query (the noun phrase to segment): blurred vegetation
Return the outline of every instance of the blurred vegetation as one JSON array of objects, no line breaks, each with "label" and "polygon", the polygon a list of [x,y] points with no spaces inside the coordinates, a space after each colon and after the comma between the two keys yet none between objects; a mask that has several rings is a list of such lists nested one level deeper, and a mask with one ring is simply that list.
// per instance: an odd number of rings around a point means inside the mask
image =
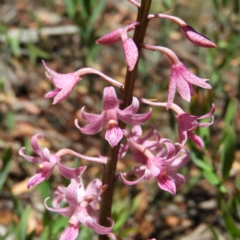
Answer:
[{"label": "blurred vegetation", "polygon": [[[67,101],[57,106],[51,106],[51,100],[41,100],[44,94],[53,87],[44,77],[44,70],[40,62],[43,58],[55,69],[60,72],[70,72],[85,66],[94,67],[122,82],[125,74],[125,66],[120,44],[108,47],[95,45],[95,40],[104,34],[135,20],[136,11],[127,1],[87,0],[43,1],[37,3],[22,1],[3,1],[0,21],[0,52],[2,56],[0,63],[0,200],[0,217],[0,239],[27,239],[54,240],[66,227],[68,219],[45,211],[42,202],[61,181],[58,175],[51,177],[50,181],[43,183],[32,191],[23,190],[16,194],[16,187],[23,187],[18,183],[26,184],[26,179],[34,173],[35,167],[27,163],[18,156],[18,149],[24,145],[30,155],[29,138],[43,127],[49,149],[53,151],[66,144],[80,151],[96,150],[103,146],[100,133],[93,141],[88,137],[76,136],[73,121],[79,108],[85,105],[93,112],[98,112],[101,105],[101,94],[104,85],[93,76],[86,76],[81,83]],[[240,110],[239,106],[240,92],[240,11],[239,0],[185,1],[166,0],[162,1],[153,0],[152,13],[167,12],[182,18],[199,32],[207,36],[217,44],[218,49],[205,49],[199,48],[186,41],[177,26],[166,20],[150,21],[145,42],[153,44],[167,46],[175,51],[188,67],[198,75],[210,79],[213,91],[206,91],[196,88],[196,94],[189,105],[177,97],[175,102],[194,115],[202,115],[209,111],[213,102],[216,104],[215,122],[210,129],[199,128],[197,134],[205,140],[205,147],[202,151],[188,141],[191,152],[191,162],[181,171],[186,177],[186,183],[175,197],[161,191],[155,182],[147,182],[135,187],[125,188],[120,182],[116,184],[120,190],[116,191],[113,212],[115,223],[114,231],[124,239],[145,239],[150,236],[159,239],[178,239],[190,233],[202,223],[206,223],[211,232],[211,239],[231,239],[235,240],[240,238]],[[139,67],[139,74],[134,95],[149,98],[156,98],[162,101],[166,100],[170,65],[164,56],[159,53],[143,51]],[[206,200],[213,199],[218,203],[214,209],[203,211],[195,205],[199,215],[188,216],[193,225],[175,233],[161,213],[174,204],[188,211],[190,201],[200,199]],[[164,109],[154,109],[152,123],[159,127],[159,131],[162,135],[177,141],[177,126],[173,113],[166,113]],[[21,41],[21,36],[8,35],[11,30],[40,30],[48,27],[75,25],[78,31],[72,34],[42,35],[38,33],[37,40]],[[92,231],[82,226],[78,239],[93,239]],[[89,180],[96,174],[101,177],[101,170],[90,166]],[[119,169],[131,167],[131,163],[123,162]],[[45,15],[36,10],[46,10]],[[91,101],[89,94],[94,94]],[[35,223],[31,227],[30,220]],[[9,11],[3,14],[9,6]]]}]

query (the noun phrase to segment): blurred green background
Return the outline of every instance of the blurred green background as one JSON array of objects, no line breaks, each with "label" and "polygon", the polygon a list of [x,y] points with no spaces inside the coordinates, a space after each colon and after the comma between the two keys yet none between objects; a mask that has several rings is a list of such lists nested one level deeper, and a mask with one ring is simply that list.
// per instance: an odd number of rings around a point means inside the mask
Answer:
[{"label": "blurred green background", "polygon": [[[20,240],[29,239],[52,240],[57,239],[66,226],[68,219],[46,211],[43,202],[45,198],[52,195],[52,189],[61,184],[67,184],[56,170],[50,180],[33,189],[26,189],[26,182],[35,172],[36,166],[27,162],[17,154],[21,146],[26,146],[28,154],[33,153],[29,142],[33,134],[42,133],[45,139],[39,143],[43,147],[48,147],[53,153],[65,146],[86,155],[96,156],[99,150],[105,152],[104,133],[100,133],[95,136],[84,136],[74,127],[74,119],[79,117],[79,108],[86,106],[88,112],[101,113],[102,90],[106,85],[98,76],[86,75],[67,100],[55,106],[51,104],[52,99],[45,99],[44,94],[54,88],[45,76],[41,60],[45,60],[49,67],[61,73],[73,72],[80,68],[88,66],[99,70],[117,80],[123,82],[126,71],[124,56],[120,43],[110,46],[98,46],[94,41],[103,35],[136,20],[137,9],[125,0],[64,0],[44,0],[40,1],[22,0],[1,0],[0,5],[0,187],[0,239],[13,239]],[[196,132],[205,140],[205,148],[201,150],[190,142],[188,146],[191,150],[191,161],[180,171],[186,178],[186,182],[174,197],[160,190],[155,181],[141,183],[136,186],[126,187],[119,181],[116,186],[113,214],[115,225],[114,231],[124,239],[146,239],[152,237],[163,240],[183,240],[240,239],[240,110],[239,106],[240,92],[240,4],[239,0],[161,0],[152,0],[151,13],[162,13],[167,12],[183,19],[197,31],[205,35],[217,44],[218,49],[206,49],[200,48],[187,41],[177,25],[165,19],[155,19],[150,21],[145,39],[145,43],[170,47],[191,71],[200,77],[209,78],[212,86],[212,91],[195,88],[196,93],[190,104],[186,103],[176,93],[175,102],[191,114],[200,116],[208,112],[213,101],[216,105],[215,122],[209,129],[201,128]],[[139,97],[154,98],[166,102],[170,65],[168,60],[162,53],[143,50],[141,57],[134,95]],[[158,127],[160,135],[178,142],[177,127],[174,114],[154,107],[151,122]],[[68,166],[89,165],[88,172],[83,176],[86,183],[96,176],[101,178],[101,167],[74,159],[63,159]],[[133,166],[133,157],[130,153],[118,166],[118,171],[126,170]],[[88,229],[82,226],[78,239],[85,240],[98,238]],[[144,132],[148,131],[149,126],[145,125]],[[143,112],[149,108],[142,106]],[[83,121],[79,119],[80,124],[85,125]]]}]

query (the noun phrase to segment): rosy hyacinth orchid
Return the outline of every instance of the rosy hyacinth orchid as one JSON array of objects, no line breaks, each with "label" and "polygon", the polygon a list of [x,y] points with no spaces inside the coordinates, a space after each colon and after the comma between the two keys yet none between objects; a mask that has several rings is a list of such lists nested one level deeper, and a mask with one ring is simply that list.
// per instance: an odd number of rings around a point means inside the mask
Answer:
[{"label": "rosy hyacinth orchid", "polygon": [[54,97],[53,105],[64,100],[68,97],[73,90],[78,81],[82,80],[81,79],[79,76],[74,73],[60,74],[54,71],[47,66],[43,60],[42,62],[46,70],[46,74],[47,78],[49,78],[55,86],[56,88],[52,91],[48,92],[45,96],[46,98],[50,98]]},{"label": "rosy hyacinth orchid", "polygon": [[33,156],[24,155],[25,147],[22,147],[19,151],[19,155],[23,157],[30,162],[39,164],[35,175],[28,180],[27,187],[29,188],[38,184],[45,180],[49,179],[53,170],[54,166],[57,165],[62,176],[69,179],[78,177],[85,171],[86,167],[84,166],[76,168],[70,168],[65,166],[60,163],[61,159],[61,156],[69,154],[86,160],[93,161],[101,163],[106,164],[107,160],[103,157],[99,158],[88,157],[75,152],[69,149],[63,149],[52,155],[47,148],[40,149],[37,139],[39,138],[43,140],[43,136],[40,134],[35,134],[31,139],[31,145],[33,150],[38,156],[35,157]]},{"label": "rosy hyacinth orchid", "polygon": [[130,71],[132,71],[134,68],[138,59],[138,50],[134,42],[131,38],[129,38],[127,34],[128,32],[129,31],[135,28],[135,26],[139,25],[139,23],[137,22],[133,22],[135,23],[132,23],[123,28],[119,28],[110,33],[107,34],[102,37],[95,42],[98,44],[108,45],[113,44],[121,40],[122,40],[122,46],[124,51],[126,63],[127,63],[128,69]]},{"label": "rosy hyacinth orchid", "polygon": [[168,96],[168,101],[167,108],[168,110],[173,102],[176,90],[177,89],[182,98],[187,101],[190,102],[192,96],[194,95],[193,88],[192,84],[193,84],[206,89],[211,89],[211,85],[205,82],[209,80],[207,79],[200,78],[191,73],[178,58],[174,52],[167,48],[158,46],[154,46],[143,44],[142,47],[151,50],[155,51],[158,50],[162,52],[168,56],[172,62],[170,77],[169,83]]},{"label": "rosy hyacinth orchid", "polygon": [[72,73],[62,74],[60,74],[54,71],[47,66],[44,61],[42,61],[44,66],[46,70],[46,76],[51,80],[55,87],[56,88],[52,91],[48,92],[45,96],[45,98],[50,98],[54,97],[53,105],[54,104],[56,104],[64,100],[70,95],[74,88],[77,83],[81,80],[83,75],[90,74],[95,74],[103,78],[103,80],[115,86],[121,88],[125,88],[122,84],[115,80],[107,76],[101,72],[95,69],[91,68],[83,68],[76,71]]},{"label": "rosy hyacinth orchid", "polygon": [[[215,105],[213,104],[211,109],[209,113],[199,117],[197,116],[190,115],[189,113],[183,113],[179,114],[176,116],[178,123],[178,131],[180,140],[182,145],[183,145],[186,143],[188,137],[189,138],[193,141],[201,148],[205,147],[204,146],[204,143],[202,139],[198,136],[194,134],[193,134],[192,130],[193,131],[198,127],[207,127],[213,124],[214,120],[214,116],[213,115],[215,111]],[[211,118],[211,120],[209,123],[201,122],[196,121],[198,120],[205,119],[207,118]]]},{"label": "rosy hyacinth orchid", "polygon": [[[78,178],[70,180],[71,182],[67,188],[62,188],[60,192],[58,188],[55,193],[55,197],[53,200],[53,208],[47,206],[46,202],[49,198],[45,199],[45,206],[49,211],[56,212],[60,214],[65,217],[69,217],[69,225],[61,235],[60,240],[74,240],[77,238],[79,231],[79,227],[81,223],[86,226],[90,228],[98,234],[103,235],[107,235],[113,239],[118,239],[111,231],[115,222],[110,218],[107,219],[111,222],[111,227],[106,227],[102,226],[98,223],[98,219],[100,202],[100,197],[102,193],[107,189],[107,185],[102,186],[101,180],[97,179],[93,179],[88,185],[85,190],[82,180]],[[68,204],[68,206],[64,208],[60,207],[60,202],[64,202]],[[61,199],[61,201],[58,200]]]},{"label": "rosy hyacinth orchid", "polygon": [[[164,190],[168,191],[174,195],[176,193],[176,189],[181,186],[184,181],[184,177],[180,174],[177,173],[178,168],[186,164],[188,160],[188,154],[186,150],[182,149],[180,145],[178,144],[175,145],[171,143],[171,141],[167,139],[161,139],[159,142],[160,147],[154,146],[155,151],[156,149],[156,154],[153,154],[151,151],[135,141],[136,136],[131,133],[131,135],[128,131],[124,130],[124,133],[127,138],[128,143],[134,154],[136,161],[142,164],[142,166],[136,167],[135,166],[134,170],[128,173],[120,173],[120,177],[123,182],[128,185],[133,185],[139,183],[144,177],[146,180],[150,180],[155,177],[156,177],[159,187]],[[124,176],[132,175],[133,174],[140,178],[134,181],[130,181],[126,180]]]},{"label": "rosy hyacinth orchid", "polygon": [[[176,194],[176,190],[185,182],[185,178],[181,174],[177,173],[178,169],[186,164],[189,158],[188,154],[186,150],[182,150],[183,155],[178,154],[173,158],[165,163],[157,158],[152,159],[152,160],[151,164],[154,165],[154,168],[160,170],[158,171],[154,171],[158,174],[155,174],[152,170],[149,165],[135,167],[134,170],[128,173],[120,173],[120,177],[123,182],[127,185],[133,185],[139,183],[144,177],[146,180],[150,180],[155,177],[158,183],[159,188],[165,191],[167,191],[174,195]],[[125,179],[125,176],[132,175],[134,175],[141,177],[137,180],[133,181],[129,181]]]},{"label": "rosy hyacinth orchid", "polygon": [[189,157],[188,153],[186,150],[182,150],[183,155],[181,156],[175,157],[175,159],[171,162],[168,164],[161,164],[161,171],[157,177],[158,186],[163,190],[170,192],[173,196],[174,195],[176,194],[176,190],[185,182],[185,179],[183,175],[178,173],[177,172],[179,168],[184,166],[188,161]]},{"label": "rosy hyacinth orchid", "polygon": [[114,87],[107,87],[104,89],[103,100],[103,112],[100,114],[91,114],[84,112],[84,106],[81,110],[81,116],[85,121],[89,123],[89,124],[81,128],[78,124],[77,118],[75,121],[76,126],[82,133],[91,135],[100,132],[107,124],[107,130],[105,136],[105,138],[109,143],[112,147],[116,146],[122,138],[123,134],[122,129],[118,125],[118,119],[126,123],[135,125],[136,124],[142,124],[150,118],[151,114],[151,109],[148,113],[142,114],[135,114],[139,107],[139,101],[134,97],[131,105],[123,110],[119,110],[119,101],[116,94]]}]

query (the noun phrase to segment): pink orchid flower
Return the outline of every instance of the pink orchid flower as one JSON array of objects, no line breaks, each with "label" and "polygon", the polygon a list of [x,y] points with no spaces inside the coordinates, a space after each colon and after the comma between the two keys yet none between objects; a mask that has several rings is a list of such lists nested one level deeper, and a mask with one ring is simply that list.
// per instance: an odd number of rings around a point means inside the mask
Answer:
[{"label": "pink orchid flower", "polygon": [[163,52],[169,57],[172,62],[170,77],[168,93],[168,101],[167,108],[168,110],[173,102],[176,90],[177,89],[182,98],[187,101],[190,102],[192,96],[194,95],[193,88],[192,84],[193,84],[206,89],[211,89],[211,85],[205,82],[209,80],[207,79],[200,78],[191,73],[178,58],[174,52],[167,48],[158,46],[152,46],[144,44],[143,43],[142,47],[153,51],[158,50]]},{"label": "pink orchid flower", "polygon": [[108,45],[113,44],[121,40],[122,40],[122,46],[124,51],[126,63],[127,63],[128,69],[130,71],[132,71],[137,63],[139,54],[138,53],[138,49],[136,45],[132,39],[128,37],[127,32],[133,29],[134,29],[135,26],[139,25],[138,21],[128,25],[124,28],[119,28],[110,33],[107,34],[102,37],[95,42],[98,44]]},{"label": "pink orchid flower", "polygon": [[79,76],[74,73],[60,74],[54,71],[47,66],[43,60],[42,62],[46,70],[46,74],[47,78],[49,78],[55,86],[56,88],[52,91],[48,92],[45,96],[46,98],[50,98],[54,97],[53,105],[54,104],[55,104],[66,99],[70,94],[73,90],[78,81],[82,80],[81,79]]},{"label": "pink orchid flower", "polygon": [[91,135],[100,132],[107,124],[107,130],[105,136],[105,138],[109,143],[112,147],[116,146],[122,138],[123,134],[122,129],[118,127],[118,119],[128,124],[142,124],[150,118],[151,114],[151,109],[148,113],[142,114],[135,114],[139,107],[139,101],[134,97],[131,105],[123,110],[119,110],[119,101],[116,94],[114,87],[107,87],[104,89],[103,100],[103,112],[100,114],[91,114],[84,112],[84,106],[81,110],[81,116],[85,121],[89,123],[89,124],[82,128],[78,124],[77,118],[75,121],[75,126],[83,133]]},{"label": "pink orchid flower", "polygon": [[[45,206],[49,211],[56,212],[60,214],[65,217],[69,217],[69,225],[61,235],[60,240],[75,240],[78,236],[80,223],[90,228],[98,234],[103,235],[107,235],[113,239],[117,239],[116,235],[111,232],[114,225],[114,221],[110,218],[107,219],[111,222],[111,227],[107,227],[101,226],[98,222],[100,201],[100,197],[103,192],[107,189],[107,185],[102,186],[101,180],[97,179],[93,179],[88,185],[85,190],[82,179],[77,178],[72,180],[68,187],[58,187],[54,194],[55,196],[53,200],[53,208],[47,206],[46,202],[49,198],[45,199]],[[60,205],[63,201],[69,205],[63,209]]]},{"label": "pink orchid flower", "polygon": [[[178,123],[178,131],[180,140],[182,145],[186,144],[187,138],[189,138],[193,141],[201,148],[205,147],[204,146],[204,143],[202,139],[198,136],[192,133],[197,127],[207,127],[213,124],[214,120],[214,116],[213,115],[215,111],[215,105],[213,104],[211,109],[209,113],[205,115],[199,117],[191,115],[188,113],[183,113],[179,114],[176,116]],[[196,121],[198,120],[205,119],[207,118],[211,118],[211,120],[209,123],[201,122]]]},{"label": "pink orchid flower", "polygon": [[98,75],[103,78],[103,80],[119,88],[125,88],[122,84],[115,80],[107,76],[101,72],[95,69],[91,68],[83,68],[76,71],[76,72],[64,74],[60,74],[54,71],[47,66],[44,61],[42,61],[44,66],[46,70],[46,75],[52,82],[55,86],[56,88],[52,91],[48,92],[45,96],[45,98],[50,98],[54,97],[53,105],[54,104],[59,103],[67,98],[73,90],[76,84],[81,80],[83,75],[90,74],[94,74]]},{"label": "pink orchid flower", "polygon": [[[185,165],[188,160],[188,154],[186,150],[181,148],[179,144],[173,145],[169,139],[164,139],[158,140],[159,146],[150,147],[157,151],[154,155],[152,151],[135,141],[135,136],[124,130],[124,134],[126,135],[129,146],[134,153],[135,160],[143,165],[136,168],[135,166],[134,170],[128,173],[120,173],[119,175],[121,179],[125,184],[129,185],[133,185],[139,183],[144,177],[146,180],[150,180],[156,178],[158,182],[160,188],[173,194],[176,194],[176,189],[181,186],[184,181],[184,177],[180,174],[177,173],[178,168]],[[126,180],[124,176],[132,175],[133,174],[139,177],[136,181],[130,181]]]},{"label": "pink orchid flower", "polygon": [[158,185],[161,189],[169,192],[173,195],[175,195],[177,190],[185,181],[185,179],[183,175],[178,173],[177,172],[179,168],[185,166],[185,165],[188,161],[189,157],[187,151],[185,151],[183,156],[179,157],[176,157],[170,164],[166,165],[165,166],[161,164],[161,172],[158,174],[157,179]]},{"label": "pink orchid flower", "polygon": [[95,161],[101,163],[106,164],[107,160],[103,157],[99,158],[88,157],[75,152],[69,149],[63,149],[52,155],[46,147],[42,151],[40,148],[37,140],[38,138],[43,139],[43,136],[40,134],[35,134],[31,139],[31,145],[33,150],[38,156],[35,157],[33,156],[24,155],[25,147],[22,147],[19,151],[19,155],[23,157],[30,162],[39,164],[35,175],[28,180],[27,187],[29,188],[38,184],[45,180],[48,180],[52,172],[55,165],[57,165],[62,176],[69,179],[78,177],[86,170],[86,166],[75,168],[70,168],[65,166],[60,163],[61,159],[61,156],[69,154],[86,160]]}]

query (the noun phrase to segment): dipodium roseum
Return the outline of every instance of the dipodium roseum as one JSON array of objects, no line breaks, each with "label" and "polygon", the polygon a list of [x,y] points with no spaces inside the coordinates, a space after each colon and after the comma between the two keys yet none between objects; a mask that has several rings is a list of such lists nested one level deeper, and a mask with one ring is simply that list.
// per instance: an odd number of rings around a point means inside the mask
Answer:
[{"label": "dipodium roseum", "polygon": [[23,157],[30,162],[39,164],[35,175],[28,180],[27,187],[29,188],[38,184],[45,180],[48,180],[52,172],[55,165],[57,165],[62,176],[69,179],[78,177],[85,171],[86,167],[84,166],[76,168],[71,168],[67,167],[60,163],[61,159],[61,156],[69,154],[86,160],[93,161],[106,164],[107,160],[103,157],[99,158],[90,157],[82,155],[73,151],[69,149],[62,149],[55,154],[51,154],[47,148],[40,149],[37,139],[39,138],[43,140],[43,136],[40,134],[35,134],[31,139],[31,144],[33,151],[39,156],[29,156],[24,154],[25,148],[26,147],[22,147],[19,151],[19,155]]},{"label": "dipodium roseum", "polygon": [[133,29],[136,26],[140,24],[137,22],[133,22],[135,23],[132,23],[123,28],[119,28],[110,33],[107,34],[102,37],[95,42],[98,44],[108,45],[113,44],[121,40],[122,40],[122,46],[124,51],[126,63],[127,63],[128,69],[130,71],[132,71],[134,68],[138,59],[138,50],[136,45],[132,39],[128,37],[127,32]]},{"label": "dipodium roseum", "polygon": [[[78,237],[80,223],[90,228],[97,233],[101,235],[107,235],[114,239],[118,238],[111,231],[114,225],[114,221],[110,218],[107,219],[111,222],[111,227],[104,227],[98,223],[100,201],[100,197],[102,193],[107,189],[107,185],[102,186],[101,180],[97,179],[93,179],[88,185],[86,189],[84,187],[83,182],[81,178],[75,178],[77,179],[72,179],[70,184],[66,187],[58,187],[54,194],[53,204],[53,208],[47,206],[48,197],[45,201],[45,205],[48,210],[54,212],[58,213],[65,217],[69,217],[69,225],[61,235],[60,240],[74,240]],[[60,204],[65,203],[68,205],[65,207],[61,207]]]},{"label": "dipodium roseum", "polygon": [[121,139],[122,139],[123,135],[122,129],[118,125],[118,118],[125,123],[134,125],[138,124],[142,124],[150,118],[151,114],[151,109],[148,113],[142,114],[135,114],[139,108],[139,101],[134,97],[131,105],[123,110],[119,110],[119,101],[116,94],[114,87],[105,87],[103,95],[103,110],[101,114],[90,114],[85,112],[83,107],[80,114],[83,120],[90,123],[84,127],[80,127],[76,118],[75,123],[76,126],[82,133],[91,135],[100,132],[107,125],[106,135],[105,133],[105,138],[109,143],[112,147],[116,146]]},{"label": "dipodium roseum", "polygon": [[46,72],[46,76],[51,80],[55,87],[56,88],[52,91],[48,92],[45,96],[45,98],[50,98],[54,97],[53,105],[54,104],[56,104],[66,99],[71,93],[78,82],[81,81],[83,75],[90,74],[95,74],[103,78],[103,80],[115,86],[121,88],[125,88],[122,84],[115,80],[107,76],[101,72],[95,69],[91,68],[83,68],[76,71],[72,73],[62,74],[60,74],[54,71],[47,66],[44,61],[42,61],[44,66],[47,71]]},{"label": "dipodium roseum", "polygon": [[154,46],[143,44],[142,46],[143,48],[155,51],[158,50],[164,53],[169,57],[172,62],[170,77],[169,82],[168,97],[168,101],[167,108],[168,110],[173,102],[176,90],[177,89],[182,98],[187,101],[190,102],[192,96],[194,95],[193,88],[192,84],[206,89],[211,89],[211,85],[207,84],[208,79],[199,78],[189,71],[184,65],[178,58],[174,52],[167,48],[158,46]]},{"label": "dipodium roseum", "polygon": [[[139,183],[143,179],[150,180],[156,178],[157,181],[160,188],[173,194],[176,194],[176,189],[180,187],[184,182],[184,178],[181,174],[177,173],[178,169],[186,164],[188,160],[188,154],[186,150],[181,148],[179,144],[174,145],[170,140],[166,139],[156,140],[154,144],[150,147],[144,147],[144,143],[140,144],[136,142],[136,136],[134,136],[134,133],[130,133],[124,129],[124,133],[127,139],[129,146],[134,153],[135,160],[143,165],[136,167],[131,172],[127,173],[120,173],[120,177],[123,182],[128,185],[133,185]],[[139,177],[136,181],[129,181],[124,177],[133,174]],[[155,154],[149,149],[153,148],[156,152]],[[156,143],[160,143],[157,146]]]},{"label": "dipodium roseum", "polygon": [[46,70],[46,75],[52,82],[55,86],[56,88],[52,91],[48,92],[45,96],[46,98],[50,98],[54,97],[53,105],[64,100],[68,97],[73,90],[78,81],[82,80],[81,79],[79,76],[74,73],[60,74],[54,71],[47,66],[44,61],[42,61],[44,66]]},{"label": "dipodium roseum", "polygon": [[[198,128],[196,127],[207,127],[213,124],[214,120],[214,116],[213,115],[215,111],[215,105],[213,104],[211,109],[209,113],[199,117],[197,116],[191,115],[188,113],[184,113],[186,112],[177,115],[176,117],[178,122],[178,131],[180,140],[182,145],[183,145],[186,143],[187,139],[188,138],[195,142],[200,148],[203,148],[204,147],[204,143],[202,139],[198,136],[194,134],[193,133],[194,130]],[[211,118],[211,120],[209,123],[203,122],[198,122],[197,120],[205,119],[207,118]]]}]

